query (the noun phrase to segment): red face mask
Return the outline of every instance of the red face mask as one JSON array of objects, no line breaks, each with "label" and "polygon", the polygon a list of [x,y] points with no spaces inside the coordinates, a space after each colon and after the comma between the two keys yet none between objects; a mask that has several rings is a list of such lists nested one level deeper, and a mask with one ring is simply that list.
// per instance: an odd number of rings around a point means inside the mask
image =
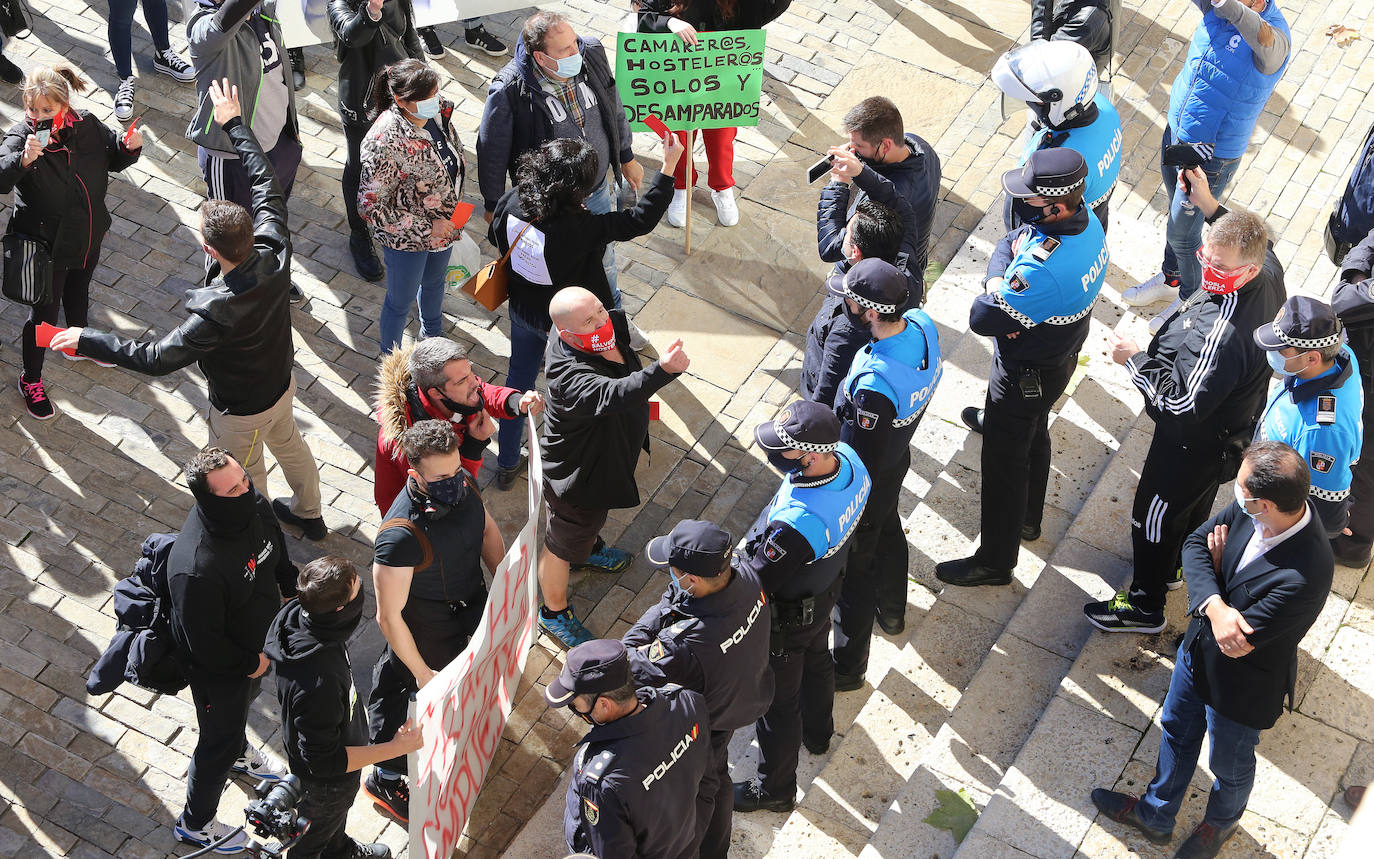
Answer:
[{"label": "red face mask", "polygon": [[576,346],[583,351],[595,353],[604,353],[616,348],[615,334],[611,318],[608,316],[604,323],[591,333],[587,334],[582,334],[566,331],[560,329],[560,333],[573,340]]},{"label": "red face mask", "polygon": [[1196,255],[1202,267],[1200,288],[1211,293],[1225,295],[1236,291],[1244,284],[1244,280],[1248,266],[1242,266],[1228,271],[1224,271],[1211,264],[1203,255],[1199,248]]}]

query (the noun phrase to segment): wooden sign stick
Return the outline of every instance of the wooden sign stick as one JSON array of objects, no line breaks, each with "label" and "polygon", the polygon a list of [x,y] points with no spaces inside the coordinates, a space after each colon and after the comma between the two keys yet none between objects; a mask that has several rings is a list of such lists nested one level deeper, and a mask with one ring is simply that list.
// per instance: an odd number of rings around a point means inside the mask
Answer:
[{"label": "wooden sign stick", "polygon": [[685,255],[690,255],[691,249],[692,200],[694,187],[694,161],[695,129],[691,129],[688,134],[686,150],[684,156],[687,160],[685,177],[686,175]]}]

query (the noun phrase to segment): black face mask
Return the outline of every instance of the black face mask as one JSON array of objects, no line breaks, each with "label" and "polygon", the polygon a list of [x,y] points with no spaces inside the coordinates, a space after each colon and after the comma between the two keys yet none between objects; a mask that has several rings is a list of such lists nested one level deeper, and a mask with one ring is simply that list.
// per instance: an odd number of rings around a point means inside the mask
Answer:
[{"label": "black face mask", "polygon": [[480,402],[475,406],[465,405],[452,400],[440,393],[437,398],[438,402],[453,413],[466,418],[476,414],[484,408]]},{"label": "black face mask", "polygon": [[305,612],[305,622],[315,632],[325,634],[320,637],[332,640],[343,640],[351,636],[360,623],[364,608],[364,592],[360,587],[358,594],[339,610],[318,614]]},{"label": "black face mask", "polygon": [[844,314],[847,320],[857,329],[864,330],[868,330],[868,323],[864,318],[867,309],[861,307],[858,313],[855,313],[850,310],[847,301],[844,305]]},{"label": "black face mask", "polygon": [[768,450],[766,456],[770,465],[779,471],[785,476],[793,474],[802,470],[801,458],[792,459],[784,457],[782,451],[776,450]]},{"label": "black face mask", "polygon": [[461,471],[450,478],[428,482],[426,492],[432,500],[451,507],[457,505],[465,495],[466,489],[466,481],[464,475]]},{"label": "black face mask", "polygon": [[201,492],[193,491],[197,505],[213,530],[220,533],[239,533],[251,525],[256,514],[256,493],[251,482],[248,491],[238,496],[228,497],[214,495],[207,487]]},{"label": "black face mask", "polygon": [[1020,222],[1024,224],[1038,224],[1047,216],[1045,211],[1041,208],[1032,206],[1022,199],[1018,198],[1013,198],[1012,203],[1012,211]]}]

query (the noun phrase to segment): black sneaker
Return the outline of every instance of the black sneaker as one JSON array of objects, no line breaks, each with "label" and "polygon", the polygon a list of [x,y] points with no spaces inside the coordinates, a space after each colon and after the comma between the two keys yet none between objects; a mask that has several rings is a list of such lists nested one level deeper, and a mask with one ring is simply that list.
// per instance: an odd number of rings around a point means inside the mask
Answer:
[{"label": "black sneaker", "polygon": [[969,429],[978,434],[982,434],[983,430],[984,409],[970,406],[963,409],[961,413],[961,420]]},{"label": "black sneaker", "polygon": [[505,55],[508,50],[507,45],[486,30],[481,23],[475,27],[465,30],[465,44],[479,49],[488,55],[495,57]]},{"label": "black sneaker", "polygon": [[1137,808],[1139,800],[1135,797],[1124,793],[1098,788],[1091,791],[1091,799],[1098,810],[1111,819],[1139,830],[1152,843],[1163,845],[1169,843],[1173,836],[1173,830],[1160,830],[1149,827],[1140,818]]},{"label": "black sneaker", "polygon": [[814,741],[803,736],[803,746],[808,752],[814,756],[821,756],[827,753],[830,747],[830,737],[826,737],[823,741]]},{"label": "black sneaker", "polygon": [[299,287],[293,283],[290,285],[289,296],[289,303],[293,305],[298,305],[304,302],[306,297],[303,292]]},{"label": "black sneaker", "polygon": [[516,465],[510,468],[502,467],[498,467],[495,481],[498,489],[502,491],[507,491],[514,485],[519,474],[524,470],[527,463],[527,458],[522,455]]},{"label": "black sneaker", "polygon": [[1185,582],[1182,566],[1179,566],[1166,582],[1166,586],[1169,591],[1177,590],[1183,586]]},{"label": "black sneaker", "polygon": [[791,812],[795,806],[795,800],[793,796],[781,797],[770,797],[762,793],[760,782],[756,779],[744,782],[733,783],[734,798],[733,811],[740,813],[748,813],[761,810],[777,812]]},{"label": "black sneaker", "polygon": [[1014,572],[1010,569],[1002,570],[986,567],[976,563],[973,557],[952,560],[936,564],[935,576],[940,580],[953,586],[968,587],[988,585],[998,586],[1011,584]]},{"label": "black sneaker", "polygon": [[391,859],[393,854],[387,845],[380,843],[363,844],[353,839],[347,859]]},{"label": "black sneaker", "polygon": [[292,74],[293,90],[298,91],[306,86],[305,64],[303,48],[297,48],[292,48],[287,51],[292,69]]},{"label": "black sneaker", "polygon": [[409,799],[409,789],[404,778],[390,779],[382,779],[375,768],[374,769],[363,782],[363,792],[375,803],[402,823],[408,823]]},{"label": "black sneaker", "polygon": [[16,85],[22,83],[25,76],[23,71],[17,64],[0,54],[0,79],[7,83]]},{"label": "black sneaker", "polygon": [[322,517],[309,518],[301,517],[293,512],[286,501],[282,499],[273,499],[271,506],[274,513],[279,521],[295,526],[301,529],[306,537],[317,542],[322,540],[328,535],[328,529]]},{"label": "black sneaker", "polygon": [[1162,632],[1166,624],[1163,611],[1149,611],[1137,608],[1130,601],[1129,593],[1123,591],[1107,601],[1094,602],[1084,605],[1083,611],[1088,620],[1096,627],[1106,632],[1133,632],[1147,634]]},{"label": "black sneaker", "polygon": [[1042,531],[1040,525],[1027,523],[1022,525],[1020,532],[1021,540],[1027,542],[1034,542],[1040,539]]},{"label": "black sneaker", "polygon": [[876,614],[876,621],[881,630],[888,635],[897,635],[903,633],[905,626],[904,611],[887,611],[879,607]]},{"label": "black sneaker", "polygon": [[1218,855],[1225,843],[1234,834],[1239,822],[1234,822],[1228,826],[1218,827],[1205,821],[1197,826],[1174,855],[1174,859],[1210,859]]},{"label": "black sneaker", "polygon": [[55,415],[55,407],[47,396],[44,384],[41,379],[33,381],[27,381],[25,375],[21,373],[18,379],[18,389],[24,400],[28,413],[33,417],[39,420],[49,420]]},{"label": "black sneaker", "polygon": [[[864,684],[864,675],[862,672],[854,674],[846,674],[836,670],[834,674],[834,687],[836,692],[842,692],[855,691],[862,688]],[[824,752],[814,752],[812,753],[819,754]]]},{"label": "black sneaker", "polygon": [[445,51],[434,28],[432,27],[418,28],[418,32],[421,38],[425,52],[429,57],[437,59],[445,57]]},{"label": "black sneaker", "polygon": [[152,66],[153,70],[183,83],[194,81],[196,73],[192,65],[179,56],[176,52],[169,48],[165,50],[155,52]]},{"label": "black sneaker", "polygon": [[378,282],[384,278],[384,267],[377,254],[372,237],[368,231],[351,231],[349,242],[349,247],[359,278],[369,282]]}]

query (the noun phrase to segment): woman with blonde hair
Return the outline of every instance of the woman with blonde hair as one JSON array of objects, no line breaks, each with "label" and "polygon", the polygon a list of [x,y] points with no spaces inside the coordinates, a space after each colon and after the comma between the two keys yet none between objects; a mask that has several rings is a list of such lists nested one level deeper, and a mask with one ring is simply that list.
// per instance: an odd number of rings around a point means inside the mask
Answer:
[{"label": "woman with blonde hair", "polygon": [[41,380],[44,351],[36,345],[35,332],[38,323],[57,324],[61,308],[68,326],[86,326],[88,319],[90,281],[99,260],[101,243],[112,222],[104,201],[110,173],[131,166],[141,154],[142,135],[134,128],[122,136],[70,102],[73,93],[84,93],[90,85],[71,64],[61,63],[30,70],[21,87],[26,117],[8,130],[0,144],[0,194],[16,191],[7,231],[27,236],[46,245],[52,260],[52,281],[46,300],[34,305],[23,331],[23,370],[17,383],[29,414],[46,421],[56,413]]}]

